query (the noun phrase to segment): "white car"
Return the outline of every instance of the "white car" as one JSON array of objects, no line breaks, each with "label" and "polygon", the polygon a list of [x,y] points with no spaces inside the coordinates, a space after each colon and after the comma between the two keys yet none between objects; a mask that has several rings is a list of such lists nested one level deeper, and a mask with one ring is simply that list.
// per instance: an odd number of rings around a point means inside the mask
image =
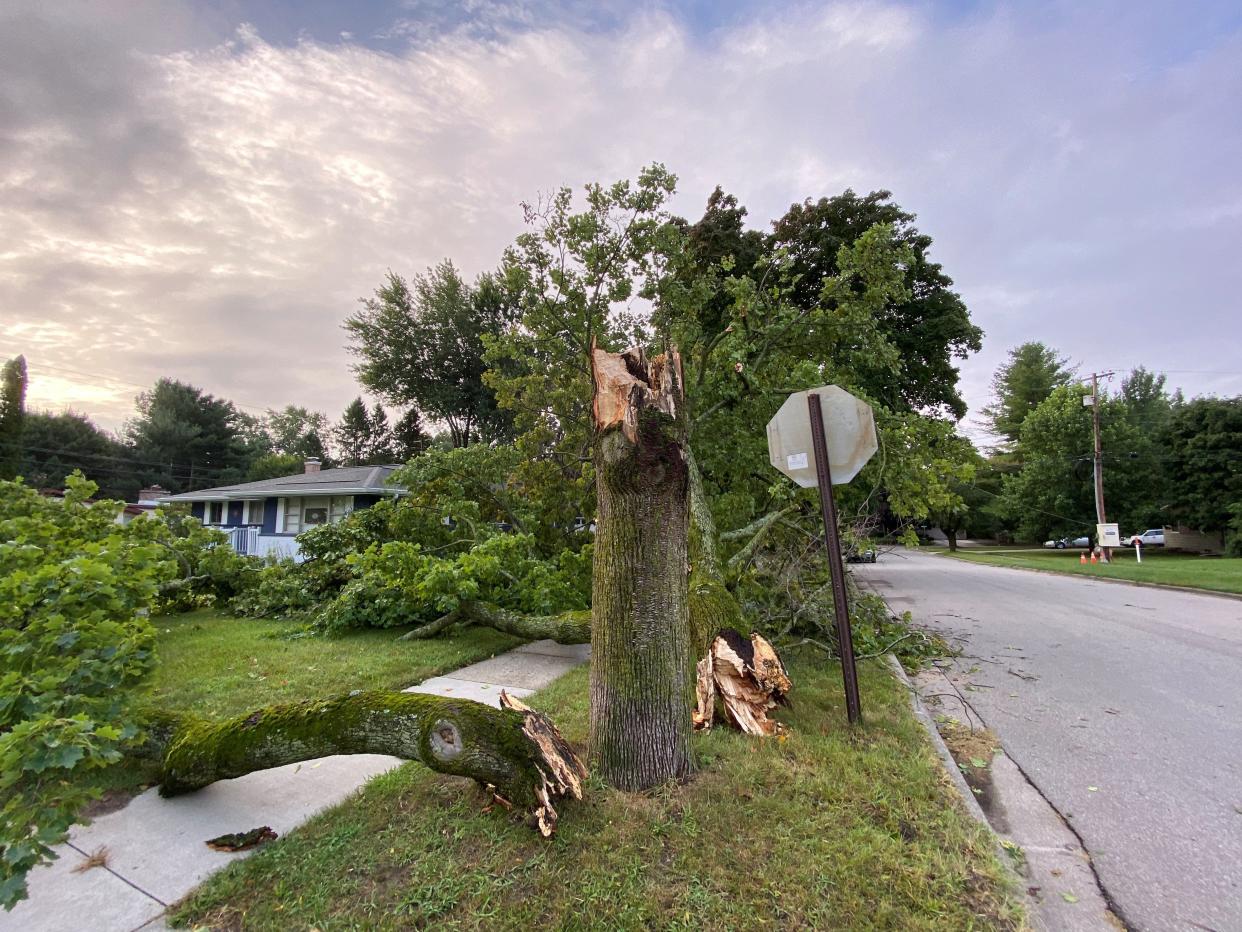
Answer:
[{"label": "white car", "polygon": [[1133,546],[1138,542],[1144,547],[1152,546],[1165,547],[1165,541],[1164,532],[1162,528],[1157,529],[1150,529],[1140,534],[1133,535],[1123,542],[1128,546]]}]

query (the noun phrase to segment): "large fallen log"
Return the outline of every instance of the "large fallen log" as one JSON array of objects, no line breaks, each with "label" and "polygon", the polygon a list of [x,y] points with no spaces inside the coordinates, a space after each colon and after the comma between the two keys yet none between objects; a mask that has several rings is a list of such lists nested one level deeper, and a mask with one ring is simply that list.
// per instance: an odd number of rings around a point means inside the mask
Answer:
[{"label": "large fallen log", "polygon": [[488,787],[506,801],[526,809],[545,838],[554,832],[558,816],[553,802],[565,797],[580,799],[586,768],[548,718],[502,692],[501,710],[470,700],[400,692],[374,691],[333,698],[272,706],[224,722],[182,721],[172,735],[162,765],[160,795],[173,796],[260,770],[337,754],[383,753],[419,762],[435,771],[469,777]]},{"label": "large fallen log", "polygon": [[782,662],[771,644],[759,634],[753,633],[749,639],[732,629],[722,629],[714,638],[706,655],[697,666],[697,707],[693,714],[694,728],[701,730],[710,729],[714,721],[717,695],[722,702],[727,720],[747,734],[769,736],[782,733],[784,726],[768,717],[768,713],[779,705],[788,705],[787,697],[792,685]]}]

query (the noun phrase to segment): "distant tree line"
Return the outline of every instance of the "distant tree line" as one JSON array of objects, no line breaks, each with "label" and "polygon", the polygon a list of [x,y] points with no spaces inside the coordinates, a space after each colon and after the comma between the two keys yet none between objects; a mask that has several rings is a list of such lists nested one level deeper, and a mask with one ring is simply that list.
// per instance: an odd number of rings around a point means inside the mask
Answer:
[{"label": "distant tree line", "polygon": [[306,458],[318,457],[324,467],[403,463],[425,450],[435,440],[425,432],[417,410],[411,407],[393,423],[379,402],[369,409],[361,398],[354,399],[334,424],[324,413],[293,404],[258,417],[240,410],[236,404],[178,380],[163,378],[136,398],[135,414],[116,435],[103,429],[79,412],[52,413],[26,410],[27,362],[20,356],[6,362],[0,372],[0,480],[21,477],[34,488],[61,488],[67,475],[77,469],[99,486],[99,495],[133,501],[140,489],[155,484],[175,493],[302,472]]},{"label": "distant tree line", "polygon": [[[1095,534],[1092,409],[1083,400],[1092,393],[1089,384],[1077,378],[1067,359],[1043,343],[1031,342],[1014,348],[993,379],[993,402],[982,412],[998,443],[986,455],[978,454],[975,479],[961,488],[964,505],[954,513],[938,515],[946,533],[1032,542],[1068,535]],[[1106,515],[1127,535],[1152,527],[1177,526],[1224,536],[1229,551],[1242,556],[1242,397],[1185,399],[1180,391],[1167,391],[1165,376],[1140,367],[1121,377],[1116,388],[1102,382],[1099,401]]]}]

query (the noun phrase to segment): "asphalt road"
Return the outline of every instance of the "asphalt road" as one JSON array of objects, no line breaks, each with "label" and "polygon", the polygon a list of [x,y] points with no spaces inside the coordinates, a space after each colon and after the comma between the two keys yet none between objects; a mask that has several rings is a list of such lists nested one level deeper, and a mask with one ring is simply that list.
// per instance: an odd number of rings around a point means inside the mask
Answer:
[{"label": "asphalt road", "polygon": [[1101,884],[1128,926],[1137,930],[1205,930],[1242,932],[1242,601],[975,564],[934,554],[884,553],[877,564],[852,567],[860,581],[882,594],[895,611],[909,610],[916,621],[955,641],[965,654],[958,665],[972,685],[963,694],[1000,738],[1006,752],[1077,831],[1092,856]]}]

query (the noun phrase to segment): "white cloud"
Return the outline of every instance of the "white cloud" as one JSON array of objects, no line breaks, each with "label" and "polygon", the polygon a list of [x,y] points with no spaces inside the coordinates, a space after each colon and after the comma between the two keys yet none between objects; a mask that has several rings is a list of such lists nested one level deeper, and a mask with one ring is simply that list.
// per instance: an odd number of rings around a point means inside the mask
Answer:
[{"label": "white cloud", "polygon": [[[166,373],[255,405],[307,404],[336,415],[355,392],[339,323],[390,269],[410,274],[448,255],[471,273],[491,267],[520,227],[519,201],[564,183],[629,176],[648,161],[661,160],[682,176],[679,210],[693,217],[717,182],[740,197],[757,225],[779,215],[796,199],[884,187],[919,219],[989,337],[987,351],[963,370],[971,405],[983,403],[990,371],[1014,342],[1042,338],[1090,366],[1141,363],[1174,369],[1240,369],[1232,269],[1241,226],[1242,38],[1224,35],[1171,59],[1161,43],[1164,19],[1068,11],[1029,17],[1004,7],[950,23],[901,4],[820,4],[773,11],[702,37],[673,15],[648,8],[608,31],[542,20],[522,4],[484,4],[494,26],[424,33],[397,55],[349,42],[274,46],[246,27],[227,43],[179,51],[129,51],[119,35],[33,15],[12,20],[0,43],[0,227],[0,352],[28,352],[35,403],[72,401],[114,426],[128,414],[128,394],[72,393],[65,367],[143,386]],[[1242,378],[1193,381],[1182,384],[1221,391],[1242,391]]]}]

